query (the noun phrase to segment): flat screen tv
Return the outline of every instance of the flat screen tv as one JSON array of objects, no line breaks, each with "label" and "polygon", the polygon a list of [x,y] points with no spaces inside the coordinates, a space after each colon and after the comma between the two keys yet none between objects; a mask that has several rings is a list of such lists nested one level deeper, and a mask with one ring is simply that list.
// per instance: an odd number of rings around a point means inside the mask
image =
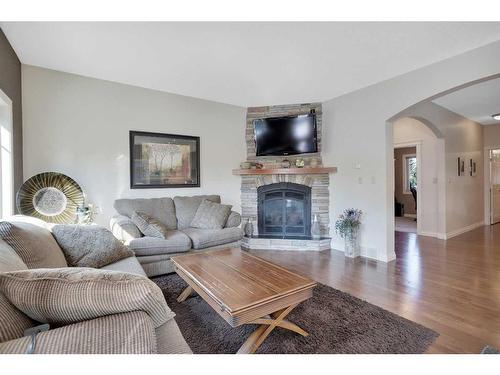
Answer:
[{"label": "flat screen tv", "polygon": [[312,112],[308,114],[295,116],[269,118],[254,120],[254,134],[256,146],[256,156],[281,156],[313,153],[317,153],[317,141],[316,114]]}]

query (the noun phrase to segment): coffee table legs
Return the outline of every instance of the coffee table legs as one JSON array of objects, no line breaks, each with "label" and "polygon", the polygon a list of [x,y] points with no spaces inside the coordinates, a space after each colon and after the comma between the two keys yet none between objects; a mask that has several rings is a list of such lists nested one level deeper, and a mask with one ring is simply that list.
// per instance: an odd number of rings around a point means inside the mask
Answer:
[{"label": "coffee table legs", "polygon": [[[237,354],[250,354],[255,353],[260,346],[271,332],[277,327],[287,329],[297,333],[303,336],[308,336],[308,333],[292,322],[285,320],[285,317],[299,304],[294,304],[268,315],[254,320],[247,324],[260,324],[260,326],[253,332],[251,334],[237,352]],[[180,303],[186,300],[191,294],[195,293],[194,289],[190,286],[187,286],[182,293],[178,296],[177,301]]]},{"label": "coffee table legs", "polygon": [[192,287],[191,286],[187,286],[182,293],[178,296],[177,301],[178,302],[180,303],[186,300],[194,291]]},{"label": "coffee table legs", "polygon": [[271,316],[257,319],[248,324],[261,324],[247,339],[237,352],[239,354],[250,354],[255,352],[271,332],[277,327],[279,327],[293,331],[303,336],[308,336],[308,333],[296,325],[284,319],[297,305],[295,304],[271,314]]}]

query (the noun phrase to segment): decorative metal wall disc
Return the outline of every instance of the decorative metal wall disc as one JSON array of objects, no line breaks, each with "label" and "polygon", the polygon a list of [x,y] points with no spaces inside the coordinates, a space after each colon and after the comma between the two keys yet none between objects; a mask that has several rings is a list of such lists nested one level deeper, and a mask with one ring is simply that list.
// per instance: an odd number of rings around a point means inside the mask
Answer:
[{"label": "decorative metal wall disc", "polygon": [[77,206],[83,206],[85,200],[85,196],[80,186],[71,178],[63,174],[54,172],[45,172],[36,175],[30,178],[22,185],[17,194],[16,201],[17,207],[19,212],[24,215],[36,217],[50,223],[74,223],[76,219]]}]

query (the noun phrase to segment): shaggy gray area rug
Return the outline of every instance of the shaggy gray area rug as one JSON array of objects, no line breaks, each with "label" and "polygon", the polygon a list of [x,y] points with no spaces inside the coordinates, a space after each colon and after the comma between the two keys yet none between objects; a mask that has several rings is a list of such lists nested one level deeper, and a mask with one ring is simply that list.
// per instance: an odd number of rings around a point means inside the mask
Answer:
[{"label": "shaggy gray area rug", "polygon": [[[380,353],[423,353],[438,335],[435,331],[401,317],[353,296],[319,283],[312,298],[300,304],[286,318],[309,332],[309,337],[303,337],[295,333],[278,327],[270,334],[259,348],[257,353]],[[235,353],[257,325],[245,325],[233,328],[226,322],[199,296],[189,298],[181,304],[175,300],[187,285],[176,273],[152,278],[162,290],[169,306],[176,314],[175,318],[184,337],[194,353]]]}]

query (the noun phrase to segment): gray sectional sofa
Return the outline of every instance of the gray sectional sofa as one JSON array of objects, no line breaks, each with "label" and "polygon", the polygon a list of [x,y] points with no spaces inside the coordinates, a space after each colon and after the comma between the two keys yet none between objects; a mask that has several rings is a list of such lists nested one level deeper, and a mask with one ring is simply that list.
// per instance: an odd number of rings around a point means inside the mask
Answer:
[{"label": "gray sectional sofa", "polygon": [[[110,226],[113,234],[131,248],[148,276],[154,276],[169,273],[175,271],[169,259],[173,256],[195,251],[225,247],[239,246],[244,232],[239,226],[241,222],[241,215],[232,210],[223,229],[207,229],[191,228],[190,225],[203,199],[220,204],[220,195],[200,195],[196,196],[177,196],[173,198],[127,199],[119,199],[114,202],[114,207],[118,214],[111,219]],[[143,236],[137,226],[132,222],[131,218],[134,212],[142,212],[155,218],[168,228],[166,239]]]},{"label": "gray sectional sofa", "polygon": [[26,217],[15,217],[11,220],[0,222],[0,353],[30,353],[31,337],[25,335],[26,330],[44,323],[50,323],[50,330],[40,333],[36,337],[36,346],[32,349],[32,353],[49,354],[63,354],[67,353],[88,354],[192,353],[174,319],[175,314],[169,308],[159,287],[148,278],[134,255],[129,256],[98,269],[86,267],[69,267],[63,251],[53,236],[49,225],[40,220]]}]

